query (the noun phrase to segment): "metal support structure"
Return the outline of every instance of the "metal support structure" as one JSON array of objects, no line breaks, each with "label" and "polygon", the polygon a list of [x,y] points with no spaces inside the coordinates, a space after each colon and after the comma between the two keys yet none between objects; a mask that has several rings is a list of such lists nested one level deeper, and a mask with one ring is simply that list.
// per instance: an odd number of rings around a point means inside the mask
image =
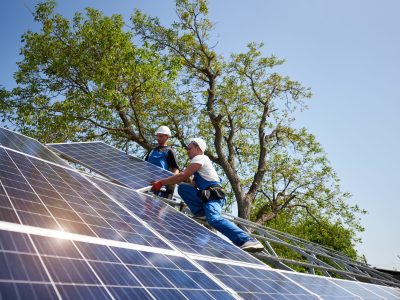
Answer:
[{"label": "metal support structure", "polygon": [[[370,266],[363,262],[352,259],[340,252],[335,250],[288,234],[259,224],[224,213],[223,216],[246,230],[252,236],[263,242],[266,247],[265,250],[259,253],[253,253],[254,256],[260,259],[269,265],[276,268],[289,271],[296,271],[289,265],[302,267],[308,270],[308,274],[316,274],[328,277],[340,277],[344,279],[378,284],[396,287],[400,287],[400,282],[389,274],[378,271]],[[275,250],[273,245],[279,245],[285,247],[302,256],[303,260],[296,260],[279,256]],[[178,199],[172,200],[153,196],[177,208],[182,211],[182,203]],[[198,221],[206,226],[208,224],[203,221]]]}]

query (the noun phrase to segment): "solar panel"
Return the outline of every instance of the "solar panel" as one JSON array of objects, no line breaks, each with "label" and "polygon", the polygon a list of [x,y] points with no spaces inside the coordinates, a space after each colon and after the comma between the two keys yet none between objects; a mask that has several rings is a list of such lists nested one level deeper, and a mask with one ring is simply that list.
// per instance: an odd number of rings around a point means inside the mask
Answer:
[{"label": "solar panel", "polygon": [[33,139],[12,131],[0,127],[0,145],[30,155],[49,161],[62,165],[66,165],[66,163],[56,155],[53,153],[43,145],[37,141]]},{"label": "solar panel", "polygon": [[[83,236],[84,240],[97,239],[105,241],[113,240],[122,243],[146,246],[147,251],[154,251],[155,247],[169,251],[174,251],[153,233],[147,226],[143,226],[134,216],[100,191],[91,183],[75,171],[12,151],[0,148],[0,180],[2,191],[0,212],[6,209],[15,216],[13,220],[5,219],[0,220],[37,228],[43,232],[47,230]],[[144,291],[137,288],[144,286],[159,298],[164,294],[180,298],[190,295],[212,299],[212,294],[229,300],[233,297],[206,275],[192,266],[190,272],[172,266],[177,264],[186,265],[182,262],[178,262],[176,257],[170,260],[168,269],[164,258],[163,267],[157,268],[146,266],[122,266],[115,263],[106,264],[94,262],[89,264],[79,257],[85,250],[68,246],[65,241],[60,249],[52,249],[58,244],[49,237],[32,237],[35,250],[39,254],[35,256],[32,249],[27,253],[4,254],[3,258],[12,262],[20,260],[37,275],[31,278],[25,274],[20,264],[15,264],[15,268],[23,273],[14,275],[14,267],[6,269],[0,280],[11,281],[2,285],[2,297],[20,297],[12,292],[16,289],[28,290],[34,293],[40,289],[39,298],[46,292],[50,298],[55,291],[63,298],[107,298],[112,295],[118,298],[124,296],[140,296]],[[97,260],[107,257],[104,250],[95,250],[98,246],[89,246],[88,253],[97,253]],[[147,260],[154,261],[154,265],[160,262],[160,253],[142,254]],[[127,261],[132,259],[132,252],[124,256]],[[130,288],[117,289],[113,286],[127,286]],[[140,285],[131,278],[139,278]],[[133,273],[134,277],[128,277],[127,272]],[[131,238],[135,234],[142,239]],[[44,266],[44,270],[40,269],[40,263]],[[189,219],[181,213],[181,217]],[[75,247],[81,242],[75,242]],[[1,237],[2,244],[5,239]]]},{"label": "solar panel", "polygon": [[59,297],[65,299],[134,299],[147,299],[162,298],[166,299],[166,295],[173,295],[175,299],[184,299],[185,294],[195,293],[209,299],[216,293],[223,299],[234,299],[230,294],[187,260],[183,257],[94,244],[78,241],[24,233],[0,230],[0,299],[54,299]]},{"label": "solar panel", "polygon": [[241,261],[256,264],[263,264],[231,243],[223,239],[190,218],[177,211],[170,206],[159,200],[155,199],[148,195],[138,193],[130,189],[98,179],[92,179],[99,187],[137,216],[148,224],[176,247],[183,252]]},{"label": "solar panel", "polygon": [[379,297],[382,299],[400,299],[400,290],[396,289],[390,287],[364,283],[351,281],[339,280],[333,280],[336,284],[346,289],[359,296],[363,299],[376,299]]},{"label": "solar panel", "polygon": [[[379,298],[379,296],[363,288],[353,281],[336,281],[332,281],[324,277],[321,277],[309,275],[303,275],[294,273],[290,273],[286,272],[285,275],[308,289],[313,292],[317,294],[325,299],[359,299],[358,296],[362,297],[362,299],[375,299]],[[341,284],[341,282],[345,282],[346,285]]]},{"label": "solar panel", "polygon": [[117,149],[102,142],[90,142],[86,143],[54,144],[48,144],[49,147],[61,154],[65,158],[78,163],[104,176],[134,189],[139,189],[150,185],[151,180],[157,180],[162,178],[169,177],[172,173],[140,159],[129,155]]},{"label": "solar panel", "polygon": [[100,191],[81,175],[73,170],[55,165],[11,151],[0,148],[0,220],[44,228],[59,230],[84,235],[133,243],[153,247],[170,248],[141,222],[119,206],[112,200]]},{"label": "solar panel", "polygon": [[[400,299],[400,290],[391,287],[277,271],[271,269],[256,259],[161,201],[152,197],[113,183],[83,175],[61,164],[47,148],[36,152],[35,144],[20,137],[13,137],[13,133],[8,131],[1,140],[0,154],[0,299],[135,299],[316,299]],[[140,186],[146,184],[163,170],[146,163],[150,173],[138,171],[143,161],[129,156],[103,143],[85,143],[91,150],[91,154],[81,145],[76,151],[80,151],[107,172],[107,177],[119,176],[118,168],[132,167],[133,175],[122,174],[118,182],[141,180]],[[103,161],[96,161],[97,149],[101,155],[111,156]],[[117,169],[113,164],[114,159],[119,163]],[[25,151],[30,155],[18,153]]]},{"label": "solar panel", "polygon": [[10,151],[0,149],[0,180],[3,191],[1,210],[3,215],[13,217],[2,220],[38,227],[58,230],[107,239],[111,239],[154,247],[171,248],[138,220],[142,220],[182,251],[186,252],[260,264],[256,259],[211,232],[191,219],[178,212],[164,203],[151,197],[114,184],[99,180],[93,179],[96,183],[114,199],[125,206],[132,214],[117,204],[79,174],[72,170],[54,165]]},{"label": "solar panel", "polygon": [[207,271],[214,275],[226,285],[232,289],[245,299],[319,299],[318,296],[307,290],[301,286],[294,283],[278,272],[274,270],[268,270],[265,268],[259,267],[255,267],[231,265],[224,263],[209,261],[198,261]]},{"label": "solar panel", "polygon": [[369,289],[374,292],[376,291],[376,293],[381,295],[388,299],[400,299],[400,291],[398,288],[394,288],[389,286],[385,286],[371,285],[373,286],[363,284],[363,287]]},{"label": "solar panel", "polygon": [[369,284],[353,281],[333,279],[329,279],[332,281],[336,284],[340,286],[354,294],[361,297],[363,299],[398,299],[389,293],[385,295],[385,293],[380,290],[378,285]]}]

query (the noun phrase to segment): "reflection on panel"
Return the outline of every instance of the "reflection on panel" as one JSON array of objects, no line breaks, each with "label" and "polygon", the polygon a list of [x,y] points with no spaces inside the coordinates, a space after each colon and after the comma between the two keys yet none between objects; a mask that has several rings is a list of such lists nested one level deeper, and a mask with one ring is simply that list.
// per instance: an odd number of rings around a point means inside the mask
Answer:
[{"label": "reflection on panel", "polygon": [[[310,276],[287,272],[285,275],[304,287],[325,299],[359,299],[357,296],[358,294],[352,293],[352,291],[347,291],[334,283],[330,281],[325,277]],[[367,291],[363,296],[375,296]]]},{"label": "reflection on panel", "polygon": [[[341,280],[330,279],[334,282],[344,288],[359,296],[363,299],[400,299],[400,290],[394,288],[377,285],[358,282]],[[397,290],[397,295],[396,293]]]},{"label": "reflection on panel", "polygon": [[51,148],[62,154],[66,157],[87,167],[107,177],[134,189],[137,189],[149,186],[151,181],[156,180],[170,176],[170,172],[156,166],[147,162],[126,154],[119,150],[102,142],[92,142],[88,143],[54,144],[47,145]]},{"label": "reflection on panel", "polygon": [[161,248],[170,248],[152,232],[93,185],[78,173],[66,168],[59,167],[12,151],[0,149],[0,220],[38,227],[65,231],[72,233]]},{"label": "reflection on panel", "polygon": [[30,239],[26,234],[11,232],[0,230],[0,291],[1,299],[56,299],[57,295],[50,278],[46,272],[39,257],[35,251]]},{"label": "reflection on panel", "polygon": [[130,299],[134,298],[147,299],[167,299],[166,295],[175,295],[178,299],[190,294],[197,295],[203,295],[205,299],[212,299],[212,295],[220,295],[222,299],[233,299],[232,296],[183,257],[143,252],[135,250],[105,246],[35,235],[0,230],[0,261],[2,268],[0,268],[0,299],[54,299],[59,295],[64,299],[108,299],[112,297]]},{"label": "reflection on panel", "polygon": [[388,299],[400,299],[400,289],[387,286],[373,285],[371,285],[367,284],[366,286],[363,284],[362,284],[364,288],[371,289],[374,293],[374,290],[378,291],[379,289],[379,295],[381,295]]},{"label": "reflection on panel", "polygon": [[300,286],[295,284],[286,278],[277,271],[225,264],[206,261],[198,261],[206,270],[215,276],[227,286],[232,289],[245,299],[319,299],[318,297],[312,294]]},{"label": "reflection on panel", "polygon": [[137,216],[147,222],[148,224],[181,251],[198,254],[223,258],[242,261],[258,264],[263,264],[234,245],[226,241],[196,222],[177,211],[161,201],[151,197],[111,183],[96,179],[92,179],[98,186],[131,211]]},{"label": "reflection on panel", "polygon": [[67,165],[65,162],[40,143],[33,139],[0,127],[0,145],[5,147],[10,148],[29,155],[33,156],[65,166]]}]

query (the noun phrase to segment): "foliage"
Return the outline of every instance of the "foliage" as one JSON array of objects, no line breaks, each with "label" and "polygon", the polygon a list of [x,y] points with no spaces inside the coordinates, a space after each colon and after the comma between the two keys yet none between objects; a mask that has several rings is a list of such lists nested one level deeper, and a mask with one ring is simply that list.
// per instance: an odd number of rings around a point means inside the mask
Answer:
[{"label": "foliage", "polygon": [[[344,253],[349,257],[354,259],[358,258],[354,249],[354,241],[352,241],[353,231],[346,228],[342,222],[338,222],[334,223],[327,218],[322,216],[319,220],[319,226],[315,226],[315,222],[314,219],[305,213],[301,213],[290,211],[285,211],[266,223],[267,226],[308,241],[313,242],[319,245],[323,245],[340,252]],[[286,252],[288,251],[286,247],[279,248],[274,245],[275,250],[282,256],[288,258],[292,258],[294,254]]]},{"label": "foliage", "polygon": [[314,223],[321,225],[322,220],[330,220],[332,224],[343,223],[356,231],[364,231],[358,222],[357,213],[367,213],[356,205],[352,206],[347,203],[351,195],[340,190],[340,182],[336,174],[330,165],[320,144],[316,141],[314,136],[302,129],[298,131],[291,131],[285,138],[279,139],[269,150],[269,167],[263,182],[263,186],[255,198],[253,204],[252,218],[258,222],[263,223],[274,218],[282,211],[292,211],[297,218],[306,216],[312,218]]},{"label": "foliage", "polygon": [[215,163],[220,166],[230,183],[230,187],[238,204],[239,216],[249,218],[251,214],[255,221],[262,223],[275,217],[282,211],[291,209],[311,215],[316,222],[320,215],[325,215],[334,222],[346,221],[348,226],[362,231],[357,215],[364,212],[356,206],[350,206],[346,202],[350,195],[340,191],[339,180],[330,166],[325,154],[313,135],[303,129],[297,130],[292,127],[294,110],[305,108],[304,100],[312,96],[310,91],[299,83],[272,71],[284,62],[275,56],[263,57],[261,51],[262,44],[249,43],[247,53],[235,54],[228,59],[217,55],[213,48],[210,35],[213,25],[207,18],[207,3],[201,0],[192,2],[182,0],[177,2],[177,13],[180,19],[169,28],[161,26],[158,18],[147,17],[137,10],[133,17],[135,31],[147,42],[160,50],[165,50],[181,59],[190,89],[201,89],[195,100],[200,117],[198,126],[199,132],[213,147],[207,153]]},{"label": "foliage", "polygon": [[184,101],[175,95],[174,86],[180,66],[179,61],[160,55],[150,47],[145,45],[138,47],[133,42],[133,33],[124,31],[125,24],[121,15],[105,16],[100,12],[91,8],[86,9],[86,15],[77,12],[71,22],[54,11],[55,2],[49,1],[38,5],[34,19],[42,24],[42,30],[37,33],[29,31],[22,36],[24,45],[21,51],[23,58],[15,75],[18,87],[12,91],[13,97],[8,99],[8,106],[14,108],[14,114],[9,114],[9,120],[25,133],[38,138],[43,141],[54,141],[104,139],[110,141],[119,141],[134,140],[147,149],[151,146],[145,136],[151,135],[159,122],[168,123],[172,118],[180,120],[174,112],[181,109],[184,117],[191,101]]}]

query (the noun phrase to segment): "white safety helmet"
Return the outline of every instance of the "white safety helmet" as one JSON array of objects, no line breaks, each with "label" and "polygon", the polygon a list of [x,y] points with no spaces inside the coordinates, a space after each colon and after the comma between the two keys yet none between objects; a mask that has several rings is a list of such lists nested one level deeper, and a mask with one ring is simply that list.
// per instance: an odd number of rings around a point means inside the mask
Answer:
[{"label": "white safety helmet", "polygon": [[169,136],[169,137],[171,136],[171,132],[169,128],[166,126],[161,126],[157,129],[156,134],[164,134]]},{"label": "white safety helmet", "polygon": [[192,138],[190,141],[190,143],[194,142],[194,143],[198,145],[198,146],[202,151],[204,153],[207,147],[206,143],[203,139],[199,138]]}]

